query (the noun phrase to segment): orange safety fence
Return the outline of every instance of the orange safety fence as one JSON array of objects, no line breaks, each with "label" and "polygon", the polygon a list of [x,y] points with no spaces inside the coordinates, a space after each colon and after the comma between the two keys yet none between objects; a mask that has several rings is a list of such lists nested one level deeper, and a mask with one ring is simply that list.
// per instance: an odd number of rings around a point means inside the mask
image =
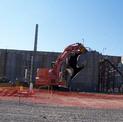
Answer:
[{"label": "orange safety fence", "polygon": [[57,106],[61,106],[77,107],[86,108],[111,109],[123,109],[123,95],[104,94],[94,93],[87,93],[81,92],[83,93],[75,92],[68,92],[58,91],[42,89],[34,89],[34,92],[30,92],[28,89],[28,88],[19,87],[1,88],[0,86],[0,100],[8,101],[12,101],[17,102],[20,104],[21,103],[41,104]]},{"label": "orange safety fence", "polygon": [[30,96],[35,93],[32,91],[28,91],[30,90],[21,86],[19,87],[0,87],[0,96],[26,96],[24,97],[29,96]]}]

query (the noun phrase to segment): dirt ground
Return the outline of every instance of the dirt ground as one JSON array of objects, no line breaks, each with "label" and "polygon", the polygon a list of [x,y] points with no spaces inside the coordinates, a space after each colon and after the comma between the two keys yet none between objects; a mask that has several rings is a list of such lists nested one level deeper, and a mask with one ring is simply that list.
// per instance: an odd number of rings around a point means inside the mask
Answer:
[{"label": "dirt ground", "polygon": [[107,109],[92,109],[73,107],[64,107],[52,106],[41,104],[34,104],[30,103],[26,104],[27,103],[22,103],[18,104],[18,102],[14,102],[0,101],[0,122],[122,122],[123,120],[123,110]]},{"label": "dirt ground", "polygon": [[123,95],[100,94],[92,93],[85,93],[65,92],[52,91],[42,90],[38,90],[31,96],[24,97],[15,95],[14,93],[14,96],[9,96],[10,94],[7,96],[8,93],[5,94],[1,93],[0,98],[0,122],[123,122]]}]

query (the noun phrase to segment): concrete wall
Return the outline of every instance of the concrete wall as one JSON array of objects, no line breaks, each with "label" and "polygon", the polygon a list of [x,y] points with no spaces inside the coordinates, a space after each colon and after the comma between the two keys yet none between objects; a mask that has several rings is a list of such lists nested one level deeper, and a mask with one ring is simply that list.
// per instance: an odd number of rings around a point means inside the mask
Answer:
[{"label": "concrete wall", "polygon": [[[31,61],[32,51],[28,51],[14,50],[5,50],[1,49],[0,52],[0,77],[7,77],[9,80],[14,81],[17,79],[20,81],[25,81],[24,74],[25,76],[25,69],[27,69],[28,70],[27,79],[29,81],[30,70],[31,66]],[[47,68],[51,67],[51,62],[56,60],[56,59],[59,54],[60,53],[50,52],[37,52],[36,56],[35,65],[36,68],[45,68],[43,67]]]},{"label": "concrete wall", "polygon": [[85,69],[83,69],[73,78],[71,82],[71,86],[73,90],[82,91],[96,91],[98,80],[98,63],[100,59],[101,55],[97,52],[95,51],[90,52],[86,53],[84,57],[83,56],[83,55],[80,56],[80,60],[83,60],[83,58],[86,59],[86,64],[84,68]]},{"label": "concrete wall", "polygon": [[[28,70],[27,77],[26,81],[28,82],[29,81],[30,71],[31,61],[32,51],[13,50],[7,50],[1,49],[0,52],[0,78],[2,77],[6,77],[10,80],[14,82],[17,78],[20,81],[24,82],[25,80],[24,75],[25,77],[25,69],[27,69]],[[85,54],[84,60],[88,61],[87,62],[87,64],[83,70],[82,70],[72,79],[71,84],[72,89],[80,91],[95,91],[97,90],[98,80],[98,65],[99,61],[103,56],[97,52],[96,51],[92,51]],[[51,62],[56,60],[56,59],[60,53],[50,52],[37,52],[36,57],[35,67],[38,68],[50,68],[51,66]],[[120,62],[121,58],[121,57],[112,56],[108,56],[109,59],[117,65]],[[80,62],[83,62],[83,55],[81,55],[80,58]]]},{"label": "concrete wall", "polygon": [[[81,63],[86,61],[86,64],[84,69],[83,69],[74,76],[71,82],[71,86],[72,90],[78,91],[95,92],[98,90],[98,82],[99,78],[98,80],[99,76],[98,77],[99,73],[99,63],[101,59],[106,58],[107,58],[117,67],[118,65],[121,61],[121,57],[115,56],[104,56],[95,51],[90,51],[92,52],[89,52],[83,55],[83,54],[81,55],[79,60],[80,60],[79,62]],[[115,77],[116,82],[115,80],[116,83],[122,82],[121,80],[119,81],[118,82],[116,78]]]}]

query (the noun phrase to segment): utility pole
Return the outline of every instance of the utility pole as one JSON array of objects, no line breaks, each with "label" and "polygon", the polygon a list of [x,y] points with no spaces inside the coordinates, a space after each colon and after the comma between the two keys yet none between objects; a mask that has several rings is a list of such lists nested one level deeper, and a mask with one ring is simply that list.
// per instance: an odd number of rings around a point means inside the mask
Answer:
[{"label": "utility pole", "polygon": [[38,34],[38,24],[36,24],[35,30],[35,34],[34,47],[34,52],[35,54],[37,50],[37,46]]},{"label": "utility pole", "polygon": [[38,24],[36,24],[35,29],[35,33],[34,44],[34,48],[31,58],[31,63],[30,76],[30,87],[33,87],[34,82],[35,83],[36,72],[35,61],[36,63],[35,59],[37,50],[37,46],[38,34]]}]

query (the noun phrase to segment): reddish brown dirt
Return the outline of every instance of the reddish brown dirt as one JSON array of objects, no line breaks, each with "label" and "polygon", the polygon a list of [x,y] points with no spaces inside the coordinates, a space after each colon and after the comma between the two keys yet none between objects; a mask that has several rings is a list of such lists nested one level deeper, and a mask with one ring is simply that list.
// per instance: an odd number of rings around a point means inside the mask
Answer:
[{"label": "reddish brown dirt", "polygon": [[84,108],[107,109],[123,109],[123,95],[117,95],[103,94],[89,93],[85,93],[67,92],[54,91],[42,90],[35,90],[33,95],[31,96],[22,97],[19,95],[15,94],[12,96],[2,95],[4,94],[0,93],[0,98],[1,100],[12,101],[29,102],[36,104],[37,103],[46,104],[56,106],[66,106],[79,107]]}]

